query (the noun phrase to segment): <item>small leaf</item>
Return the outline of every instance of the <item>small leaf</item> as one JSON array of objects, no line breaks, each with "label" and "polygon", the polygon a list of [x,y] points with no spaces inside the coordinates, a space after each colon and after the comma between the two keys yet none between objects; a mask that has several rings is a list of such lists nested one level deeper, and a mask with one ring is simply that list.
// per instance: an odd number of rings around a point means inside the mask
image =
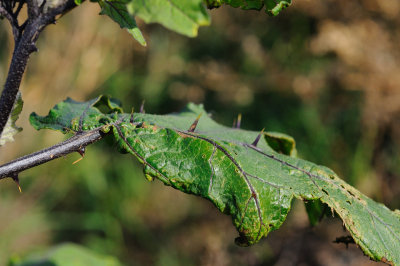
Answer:
[{"label": "small leaf", "polygon": [[202,0],[147,0],[145,1],[141,0],[132,0],[128,6],[128,9],[131,14],[139,17],[147,23],[159,23],[167,28],[190,37],[197,36],[199,26],[205,26],[210,24],[210,19],[209,15],[205,9]]},{"label": "small leaf", "polygon": [[290,6],[291,4],[291,0],[265,0],[266,12],[271,15],[274,16],[278,15],[282,10]]},{"label": "small leaf", "polygon": [[137,26],[135,19],[132,15],[130,15],[127,9],[127,5],[131,0],[101,0],[97,3],[99,3],[101,10],[100,15],[108,15],[112,19],[119,24],[121,28],[126,28],[127,30],[141,45],[146,46],[146,42],[140,30]]},{"label": "small leaf", "polygon": [[0,137],[0,146],[2,146],[7,142],[15,141],[14,140],[13,136],[19,132],[22,131],[22,128],[16,126],[16,122],[18,119],[23,107],[23,101],[20,93],[19,92],[15,102],[15,103],[9,118]]},{"label": "small leaf", "polygon": [[205,2],[207,6],[207,8],[211,9],[220,7],[223,3],[223,0],[205,0]]},{"label": "small leaf", "polygon": [[[231,216],[234,225],[240,234],[235,243],[245,246],[255,244],[270,232],[279,228],[286,218],[294,198],[312,202],[307,206],[311,223],[315,223],[324,213],[323,205],[327,205],[329,210],[336,213],[341,219],[357,245],[374,260],[389,262],[400,265],[400,220],[399,211],[392,211],[383,205],[372,200],[342,180],[331,170],[325,167],[294,157],[294,141],[288,136],[277,133],[264,133],[264,138],[259,138],[256,146],[251,144],[261,135],[257,132],[223,126],[212,120],[201,105],[189,104],[184,111],[178,114],[156,115],[141,113],[118,113],[119,109],[107,108],[103,113],[97,103],[108,106],[107,101],[103,96],[84,103],[78,103],[68,99],[51,110],[47,117],[31,116],[31,121],[36,128],[51,128],[59,130],[60,124],[75,131],[78,120],[89,129],[102,126],[111,129],[120,149],[134,155],[144,166],[145,176],[150,180],[157,178],[166,185],[171,186],[183,192],[200,196],[209,200],[222,212]],[[197,119],[195,130],[189,130],[193,124]]]}]

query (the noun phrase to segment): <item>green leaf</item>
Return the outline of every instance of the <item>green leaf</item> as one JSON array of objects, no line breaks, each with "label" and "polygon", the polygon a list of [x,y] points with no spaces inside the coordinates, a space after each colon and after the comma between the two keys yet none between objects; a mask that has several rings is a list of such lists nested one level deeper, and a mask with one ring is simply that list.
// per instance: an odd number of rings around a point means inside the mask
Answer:
[{"label": "green leaf", "polygon": [[290,6],[291,4],[291,0],[269,0],[264,0],[266,8],[266,12],[271,15],[274,16],[278,15],[282,10]]},{"label": "green leaf", "polygon": [[19,132],[22,131],[22,128],[16,126],[16,122],[18,119],[23,107],[23,101],[20,93],[19,92],[12,111],[5,126],[3,131],[0,136],[0,146],[2,146],[7,142],[15,141],[14,140],[13,136]]},{"label": "green leaf", "polygon": [[[121,28],[126,28],[128,31],[141,45],[146,46],[146,42],[141,31],[137,26],[135,16],[139,17],[147,23],[159,23],[169,29],[188,36],[193,37],[197,36],[199,26],[206,26],[210,24],[210,17],[203,5],[206,4],[208,8],[215,8],[225,4],[236,8],[261,10],[265,5],[267,13],[274,16],[280,13],[280,11],[287,7],[291,4],[291,0],[145,0],[96,0],[99,4],[101,8],[100,14],[107,15],[121,26]],[[77,5],[81,4],[82,0],[74,0]]]},{"label": "green leaf", "polygon": [[[104,119],[104,114],[111,113],[121,113],[122,111],[119,101],[104,96],[100,96],[85,103],[77,102],[69,98],[68,98],[51,110],[46,117],[39,116],[35,113],[31,114],[29,119],[32,126],[36,129],[51,129],[58,130],[64,133],[67,133],[71,131],[88,130],[96,128],[101,124],[100,120]],[[82,128],[80,130],[80,123]]]},{"label": "green leaf", "polygon": [[[115,113],[108,107],[105,112],[99,111],[108,105],[104,96],[85,103],[77,103],[68,99],[52,109],[47,117],[31,116],[31,121],[36,128],[52,128],[58,130],[65,128],[77,130],[78,120],[84,129],[103,127],[105,132],[110,129],[121,149],[126,151],[137,157],[144,167],[145,176],[150,180],[157,178],[167,185],[187,193],[198,195],[211,201],[221,212],[231,215],[233,223],[240,235],[235,241],[240,245],[251,245],[257,242],[271,231],[279,228],[286,218],[294,198],[310,201],[318,201],[329,206],[333,214],[337,213],[355,241],[367,255],[374,259],[400,264],[400,220],[399,211],[392,211],[382,204],[373,201],[343,181],[330,169],[284,154],[291,154],[294,149],[294,141],[290,149],[291,141],[289,137],[275,133],[261,133],[222,126],[211,119],[201,105],[189,104],[185,110],[178,114],[156,115],[137,113],[133,114]],[[314,220],[321,212],[314,208],[310,212]],[[194,122],[201,115],[196,128]]]},{"label": "green leaf", "polygon": [[[107,15],[121,26],[121,28],[126,28],[131,35],[141,44],[146,47],[146,42],[141,31],[137,26],[135,16],[139,17],[147,23],[159,23],[169,29],[188,36],[193,37],[197,36],[199,27],[210,25],[210,17],[203,4],[206,4],[208,8],[214,8],[226,4],[230,6],[247,10],[251,9],[260,10],[265,6],[268,14],[276,16],[283,9],[287,7],[291,4],[291,0],[198,0],[101,0],[96,0],[99,4],[101,8],[100,14]],[[80,4],[83,0],[75,0],[76,4]]]},{"label": "green leaf", "polygon": [[269,146],[277,152],[290,156],[295,157],[297,156],[297,152],[296,148],[295,141],[292,137],[285,134],[280,133],[276,132],[266,132],[265,134],[265,138]]},{"label": "green leaf", "polygon": [[204,0],[208,8],[213,8],[221,6],[223,4],[229,5],[236,8],[241,8],[247,10],[261,10],[265,5],[266,11],[269,15],[276,16],[284,9],[291,5],[291,0]]},{"label": "green leaf", "polygon": [[34,254],[30,256],[26,259],[21,261],[20,259],[16,258],[11,259],[9,263],[10,266],[25,266],[42,265],[65,266],[83,266],[87,265],[106,266],[117,266],[121,265],[119,261],[115,258],[110,256],[101,255],[97,254],[90,250],[82,246],[75,244],[69,243],[65,243],[67,244],[62,244],[51,249],[43,255],[41,254]]},{"label": "green leaf", "polygon": [[140,30],[137,26],[135,19],[127,10],[127,5],[131,0],[101,0],[97,3],[99,3],[101,10],[100,15],[108,15],[112,19],[119,24],[121,28],[126,28],[128,31],[141,45],[146,46],[146,42]]},{"label": "green leaf", "polygon": [[327,205],[322,203],[320,200],[311,200],[313,201],[309,201],[305,202],[305,205],[309,219],[311,225],[314,226],[322,219],[328,210]]},{"label": "green leaf", "polygon": [[159,23],[167,28],[190,37],[197,36],[199,26],[205,26],[210,24],[210,17],[203,5],[202,0],[145,0],[147,1],[139,0],[132,0],[128,6],[128,9],[131,14],[139,17],[147,23]]}]

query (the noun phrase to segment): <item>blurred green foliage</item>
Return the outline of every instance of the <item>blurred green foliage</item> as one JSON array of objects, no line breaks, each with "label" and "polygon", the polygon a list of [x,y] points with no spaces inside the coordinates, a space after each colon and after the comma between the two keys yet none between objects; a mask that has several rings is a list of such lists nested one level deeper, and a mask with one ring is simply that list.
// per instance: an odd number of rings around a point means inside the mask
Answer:
[{"label": "blurred green foliage", "polygon": [[[17,124],[25,129],[13,142],[2,147],[0,160],[4,162],[60,141],[62,136],[48,132],[33,132],[27,121],[28,114],[34,111],[43,115],[56,103],[69,96],[77,100],[86,100],[103,93],[123,100],[124,109],[138,108],[145,99],[145,109],[152,113],[178,112],[188,101],[203,102],[207,110],[212,110],[216,121],[228,125],[241,113],[242,128],[283,132],[296,138],[299,157],[328,166],[363,192],[393,209],[400,207],[400,152],[399,105],[396,101],[400,86],[394,73],[398,73],[397,31],[400,24],[395,0],[389,8],[378,0],[349,2],[349,0],[315,2],[299,1],[277,17],[272,18],[258,12],[237,10],[225,7],[212,11],[212,26],[200,29],[197,39],[189,39],[170,32],[156,25],[140,25],[149,46],[143,49],[113,22],[98,15],[99,10],[85,3],[45,31],[39,40],[39,53],[32,55],[22,87],[24,109]],[[66,241],[79,243],[99,253],[115,256],[128,265],[255,265],[291,262],[321,265],[336,263],[359,265],[370,263],[357,248],[337,246],[330,242],[343,234],[340,223],[328,219],[312,231],[308,230],[307,216],[301,207],[294,207],[295,211],[281,230],[254,247],[243,249],[232,244],[236,234],[229,218],[221,215],[207,202],[164,187],[160,182],[149,183],[143,177],[141,168],[133,158],[117,154],[112,145],[101,143],[90,146],[84,159],[76,165],[71,165],[80,155],[71,155],[21,174],[22,195],[18,192],[11,180],[1,182],[0,224],[0,264],[4,264],[12,254],[23,257],[27,254]],[[4,83],[12,47],[12,40],[7,23],[0,21],[0,84]],[[362,49],[352,50],[360,42]],[[347,28],[352,34],[345,35]]]},{"label": "blurred green foliage", "polygon": [[48,251],[44,254],[35,254],[26,259],[22,261],[16,257],[10,259],[9,266],[56,266],[54,265],[63,266],[85,266],[89,265],[108,266],[117,266],[121,265],[116,259],[109,256],[105,256],[94,253],[87,249],[75,244],[70,243],[66,243],[55,247]]}]

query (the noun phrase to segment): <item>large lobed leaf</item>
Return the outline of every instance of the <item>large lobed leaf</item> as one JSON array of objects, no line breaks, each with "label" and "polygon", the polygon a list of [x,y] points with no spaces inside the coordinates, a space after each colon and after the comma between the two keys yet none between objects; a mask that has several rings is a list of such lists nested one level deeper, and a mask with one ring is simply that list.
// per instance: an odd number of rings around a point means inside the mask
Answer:
[{"label": "large lobed leaf", "polygon": [[[231,215],[233,223],[239,232],[239,236],[235,241],[240,245],[251,245],[257,242],[271,231],[277,229],[281,226],[290,210],[292,200],[296,198],[316,203],[321,202],[328,205],[343,221],[344,225],[364,252],[373,259],[400,264],[400,215],[398,210],[393,212],[382,204],[373,201],[343,181],[330,169],[288,155],[295,154],[294,141],[284,134],[272,133],[262,133],[262,137],[256,145],[251,145],[260,133],[220,125],[211,119],[201,105],[189,104],[185,110],[178,114],[156,115],[137,113],[132,115],[121,113],[116,103],[104,97],[99,97],[86,103],[78,103],[68,99],[51,110],[48,116],[44,117],[32,114],[30,119],[35,129],[48,128],[59,130],[88,130],[100,127],[105,132],[112,132],[121,149],[134,155],[143,163],[146,177],[150,180],[157,178],[167,185],[188,193],[203,197],[211,201],[221,212]],[[319,211],[317,203],[307,208],[312,222]],[[190,129],[193,122],[202,114],[194,131]]]}]

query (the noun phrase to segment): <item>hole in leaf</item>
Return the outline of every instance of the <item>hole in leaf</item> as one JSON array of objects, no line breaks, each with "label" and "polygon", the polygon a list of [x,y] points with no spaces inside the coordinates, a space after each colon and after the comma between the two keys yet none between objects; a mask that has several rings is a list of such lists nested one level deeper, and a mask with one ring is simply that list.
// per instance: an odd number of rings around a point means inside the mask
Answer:
[{"label": "hole in leaf", "polygon": [[356,197],[355,194],[348,190],[347,191],[351,196]]}]

